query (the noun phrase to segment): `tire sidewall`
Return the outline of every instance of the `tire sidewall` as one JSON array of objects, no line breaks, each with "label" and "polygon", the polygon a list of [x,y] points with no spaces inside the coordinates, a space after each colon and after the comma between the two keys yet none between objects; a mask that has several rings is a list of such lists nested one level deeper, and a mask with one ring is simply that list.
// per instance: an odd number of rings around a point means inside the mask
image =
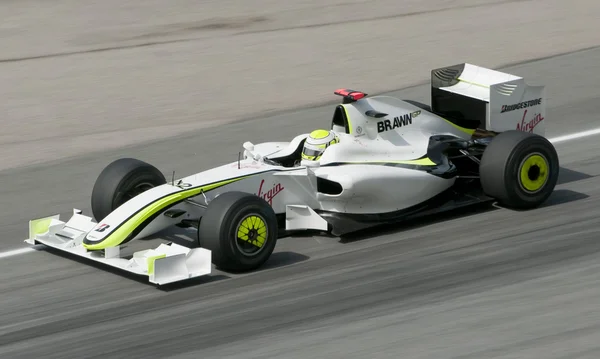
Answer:
[{"label": "tire sidewall", "polygon": [[151,165],[142,161],[130,158],[122,158],[111,163],[101,172],[96,181],[93,188],[91,198],[91,207],[94,218],[99,222],[122,204],[124,195],[133,188],[142,183],[149,183],[155,187],[166,183],[165,177],[158,169]]},{"label": "tire sidewall", "polygon": [[[269,258],[273,251],[275,246],[277,228],[277,224],[274,218],[274,212],[270,211],[263,205],[257,203],[260,198],[256,197],[256,200],[250,196],[246,202],[241,204],[240,208],[230,213],[223,224],[222,229],[221,246],[226,247],[229,254],[243,269],[253,269],[259,263],[263,263]],[[240,252],[235,243],[237,239],[238,224],[246,217],[253,214],[257,214],[264,219],[267,229],[266,241],[260,252],[252,256],[247,256]]]},{"label": "tire sidewall", "polygon": [[115,187],[113,191],[112,202],[111,202],[113,210],[124,203],[123,198],[128,192],[134,190],[138,186],[146,183],[154,187],[165,183],[164,179],[158,178],[155,172],[148,168],[142,167],[126,175]]},{"label": "tire sidewall", "polygon": [[[550,196],[557,181],[559,166],[556,153],[551,145],[549,147],[545,139],[538,137],[533,137],[528,141],[523,141],[516,145],[507,162],[504,175],[507,188],[508,195],[515,200],[524,203],[540,203],[546,200]],[[547,181],[539,191],[535,193],[529,193],[521,187],[520,180],[520,175],[521,165],[526,158],[535,153],[540,153],[545,159],[548,166],[548,174]]]},{"label": "tire sidewall", "polygon": [[[544,137],[536,134],[512,130],[501,133],[493,139],[483,154],[480,166],[480,173],[481,184],[485,193],[496,200],[503,206],[515,209],[528,209],[536,207],[542,203],[551,195],[558,180],[559,168],[559,162],[558,155],[553,145]],[[540,191],[536,193],[529,193],[520,186],[520,168],[524,159],[535,153],[539,153],[547,160],[548,170],[548,179]]]},{"label": "tire sidewall", "polygon": [[[200,221],[198,232],[198,241],[201,247],[211,250],[213,262],[219,269],[232,272],[243,272],[258,268],[268,260],[274,250],[277,240],[278,226],[276,216],[271,206],[263,199],[253,194],[238,192],[226,192],[213,199]],[[267,228],[267,235],[265,243],[260,252],[252,256],[245,255],[236,247],[238,225],[246,216],[258,214],[264,221]],[[214,203],[220,199],[221,203]]]}]

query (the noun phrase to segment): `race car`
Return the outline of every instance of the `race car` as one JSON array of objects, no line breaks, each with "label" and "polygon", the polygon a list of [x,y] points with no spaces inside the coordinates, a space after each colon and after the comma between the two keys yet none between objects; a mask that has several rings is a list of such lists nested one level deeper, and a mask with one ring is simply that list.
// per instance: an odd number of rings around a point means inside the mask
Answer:
[{"label": "race car", "polygon": [[[28,243],[45,245],[146,277],[150,282],[161,285],[212,273],[212,267],[231,272],[248,272],[260,267],[270,258],[279,237],[297,231],[315,231],[341,236],[360,230],[483,202],[496,202],[508,208],[523,210],[538,207],[552,194],[558,178],[559,158],[553,146],[545,137],[545,87],[525,84],[524,78],[466,63],[431,70],[431,106],[388,96],[369,96],[364,92],[347,89],[333,91],[343,99],[334,109],[331,123],[325,128],[300,134],[288,141],[253,144],[245,141],[237,160],[178,179],[167,180],[161,171],[152,165],[136,159],[122,158],[111,163],[99,174],[91,194],[92,218],[75,209],[71,218],[65,222],[57,215],[30,221]],[[170,242],[153,248],[137,250],[130,245],[172,226],[186,227],[196,233],[197,245],[190,247]]]}]

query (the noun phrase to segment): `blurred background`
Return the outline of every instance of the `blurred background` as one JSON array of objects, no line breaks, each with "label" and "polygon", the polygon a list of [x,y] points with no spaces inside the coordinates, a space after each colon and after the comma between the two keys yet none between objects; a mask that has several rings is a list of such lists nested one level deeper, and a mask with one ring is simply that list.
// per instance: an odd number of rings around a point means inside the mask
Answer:
[{"label": "blurred background", "polygon": [[580,0],[566,2],[562,0],[509,1],[505,0],[326,0],[281,1],[267,0],[174,0],[170,1],[70,0],[38,1],[0,1],[1,22],[0,87],[0,148],[11,155],[0,159],[1,169],[151,141],[277,111],[336,101],[332,93],[338,87],[358,88],[373,94],[428,82],[430,69],[456,63],[469,62],[490,68],[594,46],[599,43],[598,24],[600,2]]},{"label": "blurred background", "polygon": [[600,358],[599,207],[600,144],[595,136],[557,143],[562,168],[558,187],[546,206],[528,213],[499,209],[456,216],[443,216],[405,226],[381,229],[346,242],[330,237],[287,238],[278,242],[275,254],[263,270],[243,275],[222,274],[168,291],[43,251],[23,251],[28,220],[80,208],[89,215],[90,196],[95,179],[106,164],[119,157],[134,157],[152,163],[170,177],[175,170],[178,177],[236,160],[243,142],[282,141],[331,123],[336,88],[345,87],[373,94],[386,93],[429,103],[430,69],[466,62],[523,76],[530,84],[547,85],[547,136],[552,137],[598,128],[600,49],[600,0],[217,0],[122,1],[118,0],[4,0],[0,2],[0,278],[0,358],[463,358]]}]

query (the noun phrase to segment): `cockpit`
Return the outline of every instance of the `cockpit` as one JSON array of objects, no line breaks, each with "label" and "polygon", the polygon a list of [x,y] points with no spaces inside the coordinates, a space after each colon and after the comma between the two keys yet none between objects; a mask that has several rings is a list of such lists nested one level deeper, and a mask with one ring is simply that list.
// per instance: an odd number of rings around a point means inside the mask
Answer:
[{"label": "cockpit", "polygon": [[[288,148],[281,151],[274,155],[269,157],[270,161],[282,166],[289,167],[296,166],[301,159],[301,156],[305,141],[305,138],[297,137],[292,140]],[[331,122],[331,130],[340,133],[350,134],[350,123],[348,120],[345,108],[341,105],[337,105],[334,110],[333,116]]]}]

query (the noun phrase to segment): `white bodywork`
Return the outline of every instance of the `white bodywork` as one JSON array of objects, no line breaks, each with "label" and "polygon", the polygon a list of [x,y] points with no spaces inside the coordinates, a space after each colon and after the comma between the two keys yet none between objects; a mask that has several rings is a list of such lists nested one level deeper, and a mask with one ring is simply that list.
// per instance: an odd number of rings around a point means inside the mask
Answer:
[{"label": "white bodywork", "polygon": [[[138,274],[149,276],[151,282],[162,284],[210,273],[210,251],[200,248],[191,249],[175,245],[159,247],[149,252],[141,252],[126,260],[120,252],[122,236],[128,235],[145,219],[152,219],[133,239],[149,236],[183,220],[201,217],[212,199],[224,192],[237,191],[252,193],[265,199],[277,214],[285,215],[286,230],[327,230],[328,224],[321,213],[362,215],[385,214],[404,210],[420,204],[452,187],[457,179],[452,176],[440,176],[434,173],[450,170],[447,161],[434,163],[428,156],[429,140],[432,135],[447,135],[469,140],[475,130],[459,126],[449,120],[410,103],[389,96],[374,96],[341,105],[336,110],[341,117],[332,121],[331,129],[337,132],[340,142],[327,148],[319,162],[300,162],[299,150],[308,134],[298,135],[289,142],[245,143],[243,158],[151,189],[126,202],[97,224],[77,212],[67,224],[54,218],[46,231],[32,231],[28,243],[40,243],[105,263]],[[480,115],[488,128],[500,131],[522,127],[522,109],[502,112],[503,106],[543,96],[543,88],[526,86],[520,78],[467,64],[457,84],[438,88],[455,96],[485,102],[488,110]],[[88,246],[113,240],[115,245],[104,250],[104,255],[88,250],[80,242],[85,238]],[[184,215],[174,218],[160,214],[164,209],[185,211]],[[71,238],[61,237],[56,231],[75,230]],[[153,260],[154,272],[150,274],[147,262],[157,255],[165,257]],[[333,181],[335,191],[326,188],[320,181]],[[543,122],[531,128],[536,134],[543,130]],[[543,115],[543,101],[535,110]]]},{"label": "white bodywork", "polygon": [[517,130],[545,135],[545,86],[536,86],[528,85],[522,77],[466,63],[433,70],[431,80],[433,88],[464,98],[468,98],[480,101],[485,105],[485,110],[479,114],[484,119],[484,128],[489,131],[502,132],[509,130]]},{"label": "white bodywork", "polygon": [[128,253],[121,246],[107,248],[103,253],[95,251],[88,251],[81,245],[84,237],[96,226],[91,217],[83,216],[79,210],[74,209],[73,215],[67,222],[61,221],[59,215],[51,216],[29,221],[29,238],[24,242],[34,245],[38,243],[82,257],[132,273],[149,277],[149,282],[161,285],[210,274],[212,269],[211,252],[203,248],[189,248],[172,243],[171,245],[161,244],[157,248]]}]

